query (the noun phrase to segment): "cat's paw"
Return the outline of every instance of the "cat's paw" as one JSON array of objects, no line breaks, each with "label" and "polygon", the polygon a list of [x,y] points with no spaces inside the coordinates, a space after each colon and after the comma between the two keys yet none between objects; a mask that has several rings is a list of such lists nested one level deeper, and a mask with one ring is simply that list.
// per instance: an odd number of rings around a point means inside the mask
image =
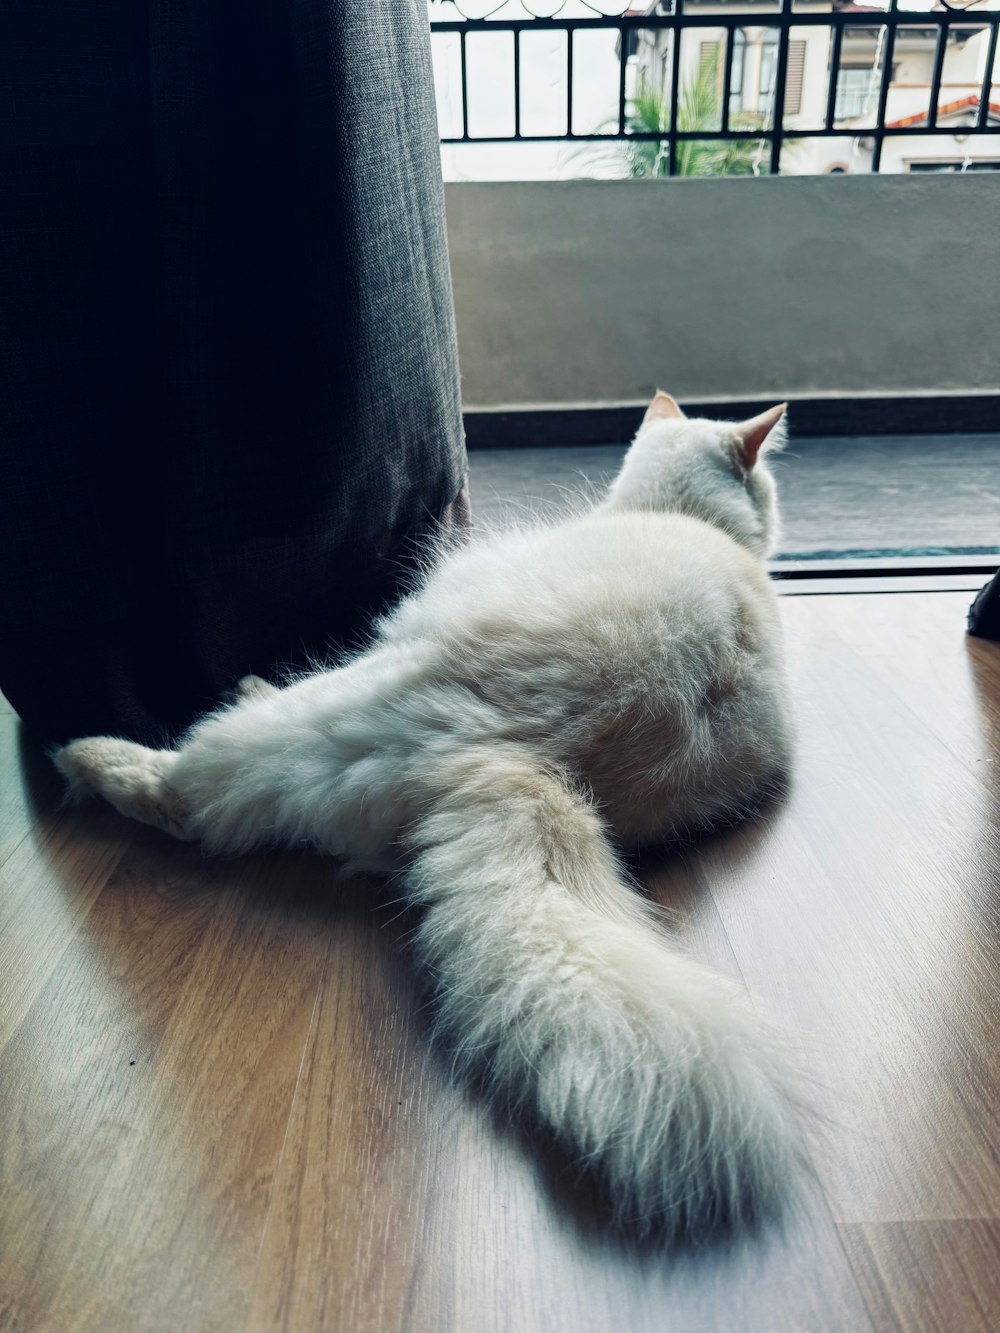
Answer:
[{"label": "cat's paw", "polygon": [[233,699],[238,701],[268,697],[279,692],[278,688],[259,676],[250,674],[240,679],[230,692]]},{"label": "cat's paw", "polygon": [[91,737],[72,742],[54,753],[52,757],[56,766],[68,781],[71,795],[78,798],[89,793],[99,794],[124,815],[162,830],[181,840],[193,840],[197,835],[191,829],[191,819],[181,800],[168,784],[165,774],[176,755],[170,751],[158,751],[127,741],[110,737]]}]

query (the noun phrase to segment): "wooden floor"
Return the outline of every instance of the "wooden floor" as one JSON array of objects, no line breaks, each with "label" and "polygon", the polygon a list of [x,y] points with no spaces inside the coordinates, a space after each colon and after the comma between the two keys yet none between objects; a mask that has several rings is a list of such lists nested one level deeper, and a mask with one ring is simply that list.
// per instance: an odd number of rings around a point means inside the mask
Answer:
[{"label": "wooden floor", "polygon": [[1000,1329],[1000,883],[1000,646],[965,639],[966,593],[785,597],[800,720],[799,759],[790,795],[754,824],[644,868],[650,891],[677,909],[677,928],[697,953],[745,982],[802,1049],[826,1123],[815,1157],[820,1185],[788,1232],[679,1258],[638,1254],[605,1238],[571,1181],[558,1179],[446,1078],[415,1009],[400,922],[375,885],[339,879],[333,866],[302,855],[215,862],[97,808],[60,814],[46,761],[20,745],[16,718],[4,713],[0,818],[0,1331],[21,1333],[264,1330],[420,1333],[775,1333],[907,1330],[977,1333]]}]

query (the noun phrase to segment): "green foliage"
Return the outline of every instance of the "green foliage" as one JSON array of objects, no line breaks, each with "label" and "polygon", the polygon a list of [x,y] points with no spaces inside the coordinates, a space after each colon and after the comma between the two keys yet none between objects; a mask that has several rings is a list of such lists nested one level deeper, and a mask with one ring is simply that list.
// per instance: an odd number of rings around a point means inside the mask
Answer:
[{"label": "green foliage", "polygon": [[[753,140],[693,140],[677,142],[675,175],[703,177],[752,174],[760,144]],[[719,81],[714,70],[701,70],[697,77],[685,83],[678,93],[677,128],[681,132],[718,131],[721,125],[721,106]],[[599,147],[585,156],[592,161],[609,161],[609,148],[619,162],[623,153],[628,175],[635,178],[666,177],[669,173],[669,153],[667,143],[656,139],[639,139]],[[626,129],[631,133],[651,133],[668,130],[670,114],[669,92],[653,87],[644,80],[626,105]],[[735,113],[730,116],[730,129],[741,131],[763,129],[763,117],[748,113]]]},{"label": "green foliage", "polygon": [[[676,174],[684,176],[750,175],[759,145],[748,140],[681,140],[676,147]],[[677,127],[679,131],[719,130],[721,123],[721,103],[719,83],[713,70],[701,70],[697,77],[682,86],[678,94]],[[643,82],[627,107],[627,128],[632,132],[652,132],[669,126],[669,95]],[[630,177],[666,176],[669,170],[669,158],[665,144],[655,140],[641,140],[625,145]],[[730,116],[730,128],[736,130],[761,129],[762,117],[743,113]]]}]

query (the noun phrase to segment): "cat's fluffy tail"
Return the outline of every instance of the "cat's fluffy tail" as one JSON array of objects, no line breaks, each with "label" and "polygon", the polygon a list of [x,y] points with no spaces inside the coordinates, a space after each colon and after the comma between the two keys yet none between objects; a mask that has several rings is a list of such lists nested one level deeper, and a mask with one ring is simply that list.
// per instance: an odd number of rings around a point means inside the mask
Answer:
[{"label": "cat's fluffy tail", "polygon": [[802,1160],[792,1081],[778,1046],[735,988],[679,951],[656,928],[644,903],[624,882],[597,815],[560,777],[518,747],[464,751],[436,768],[433,806],[412,832],[416,856],[408,878],[409,898],[427,907],[416,938],[417,954],[435,983],[438,1029],[460,1069],[486,1087],[492,1097],[542,1123],[574,1161],[597,1176],[620,1224],[678,1240],[780,1214]]}]

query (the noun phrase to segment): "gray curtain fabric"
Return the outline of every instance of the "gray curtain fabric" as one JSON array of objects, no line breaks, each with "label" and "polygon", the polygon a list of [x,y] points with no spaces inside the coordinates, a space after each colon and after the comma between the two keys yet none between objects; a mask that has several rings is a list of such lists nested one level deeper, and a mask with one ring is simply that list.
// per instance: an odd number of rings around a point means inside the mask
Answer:
[{"label": "gray curtain fabric", "polygon": [[368,0],[364,5],[292,0],[6,0],[0,7],[0,399],[0,686],[32,730],[48,741],[103,731],[160,741],[184,727],[242,674],[298,665],[359,640],[373,613],[398,593],[422,533],[437,521],[462,522],[465,458],[426,15],[420,0]]}]

